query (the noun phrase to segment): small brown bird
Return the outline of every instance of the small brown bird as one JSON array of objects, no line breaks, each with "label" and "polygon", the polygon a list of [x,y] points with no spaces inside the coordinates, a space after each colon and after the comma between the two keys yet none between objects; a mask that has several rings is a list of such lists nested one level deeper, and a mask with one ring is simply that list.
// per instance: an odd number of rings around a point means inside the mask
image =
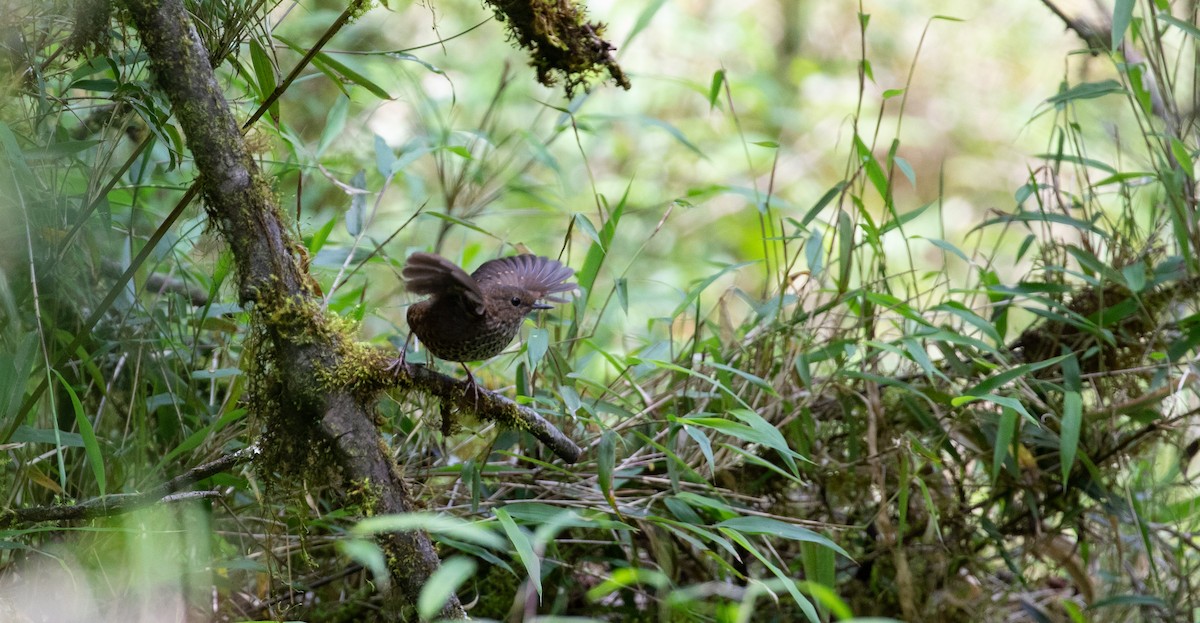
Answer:
[{"label": "small brown bird", "polygon": [[575,273],[572,269],[548,258],[526,254],[496,259],[484,263],[470,275],[453,263],[437,255],[418,252],[409,257],[402,272],[408,291],[428,298],[410,306],[407,312],[409,328],[435,357],[461,363],[473,385],[474,379],[464,362],[487,359],[501,353],[514,338],[526,316],[533,311],[553,307],[538,301],[565,303],[564,299],[550,295],[574,290],[576,284],[566,281]]}]

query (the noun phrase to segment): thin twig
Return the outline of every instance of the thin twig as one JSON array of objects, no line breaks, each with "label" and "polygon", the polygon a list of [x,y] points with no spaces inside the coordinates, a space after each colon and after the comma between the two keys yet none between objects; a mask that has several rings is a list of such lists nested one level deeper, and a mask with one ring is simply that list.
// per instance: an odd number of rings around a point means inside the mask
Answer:
[{"label": "thin twig", "polygon": [[143,493],[113,494],[91,499],[79,504],[52,506],[40,506],[6,510],[0,513],[0,526],[7,527],[50,521],[60,522],[118,515],[159,503],[169,503],[214,498],[223,495],[218,491],[196,491],[180,492],[182,488],[227,470],[241,463],[252,460],[258,453],[258,446],[251,446],[193,468]]}]

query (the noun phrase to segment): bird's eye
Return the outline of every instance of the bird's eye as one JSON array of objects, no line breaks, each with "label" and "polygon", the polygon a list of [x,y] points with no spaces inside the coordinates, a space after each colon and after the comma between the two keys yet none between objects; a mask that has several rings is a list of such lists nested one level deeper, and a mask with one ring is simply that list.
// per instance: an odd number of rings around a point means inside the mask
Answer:
[{"label": "bird's eye", "polygon": [[513,306],[520,306],[522,300],[518,297],[513,297],[510,301]]}]

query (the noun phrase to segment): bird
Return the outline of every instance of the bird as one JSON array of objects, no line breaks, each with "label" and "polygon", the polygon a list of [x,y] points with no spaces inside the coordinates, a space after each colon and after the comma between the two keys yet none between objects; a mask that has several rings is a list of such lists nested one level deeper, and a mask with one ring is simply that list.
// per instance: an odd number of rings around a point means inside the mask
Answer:
[{"label": "bird", "polygon": [[407,320],[410,330],[431,354],[441,359],[460,363],[466,373],[470,386],[478,388],[466,362],[486,360],[502,352],[513,340],[526,316],[536,310],[550,309],[554,306],[541,302],[566,303],[565,299],[555,295],[575,290],[576,284],[568,281],[575,271],[555,260],[529,253],[495,259],[482,264],[470,275],[454,263],[436,254],[417,252],[409,256],[401,273],[408,291],[429,297],[410,306],[407,311]]}]

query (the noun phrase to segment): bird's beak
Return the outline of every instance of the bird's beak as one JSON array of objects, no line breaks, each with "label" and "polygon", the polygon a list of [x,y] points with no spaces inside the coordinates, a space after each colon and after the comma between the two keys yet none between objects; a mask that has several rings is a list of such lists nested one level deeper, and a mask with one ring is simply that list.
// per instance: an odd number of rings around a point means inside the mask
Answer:
[{"label": "bird's beak", "polygon": [[542,303],[534,303],[532,306],[533,309],[551,309],[554,307],[548,304]]}]

